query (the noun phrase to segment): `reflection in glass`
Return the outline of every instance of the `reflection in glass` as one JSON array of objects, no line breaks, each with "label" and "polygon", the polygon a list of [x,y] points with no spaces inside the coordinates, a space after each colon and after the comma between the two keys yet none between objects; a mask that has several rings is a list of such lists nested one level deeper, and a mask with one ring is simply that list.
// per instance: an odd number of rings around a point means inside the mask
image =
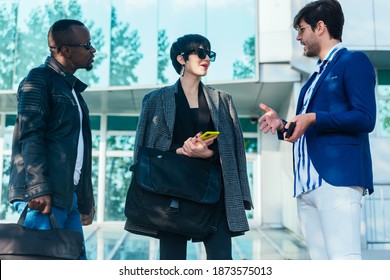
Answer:
[{"label": "reflection in glass", "polygon": [[166,33],[166,29],[158,30],[158,76],[157,83],[165,84],[168,83],[168,79],[165,74],[165,70],[169,67],[170,57],[169,55],[170,47]]},{"label": "reflection in glass", "polygon": [[130,22],[125,22],[118,20],[117,9],[114,5],[111,9],[111,19],[110,64],[110,79],[109,86],[125,86],[138,83],[138,77],[135,70],[143,57],[143,55],[139,50],[141,45],[140,38],[138,34],[138,30],[130,30]]},{"label": "reflection in glass", "polygon": [[[51,24],[62,18],[78,18],[90,29],[92,46],[96,49],[94,66],[92,71],[79,70],[74,74],[91,87],[167,84],[175,82],[178,77],[170,63],[169,51],[173,41],[184,34],[195,33],[205,35],[211,42],[213,50],[217,52],[219,58],[213,63],[205,80],[214,81],[255,78],[255,54],[256,14],[256,0],[232,1],[234,0],[218,1],[207,0],[190,2],[173,0],[160,1],[116,0],[107,1],[103,0],[65,1],[56,0],[38,0],[34,1],[0,1],[0,34],[2,39],[0,45],[0,53],[4,54],[0,60],[0,89],[14,89],[29,70],[40,65],[49,54],[47,43],[47,33]],[[90,9],[91,6],[99,6],[100,10]],[[234,18],[240,20],[227,20]]]},{"label": "reflection in glass", "polygon": [[[95,205],[95,210],[97,214],[97,208],[100,206],[96,204],[98,200],[97,196],[98,192],[98,179],[99,173],[98,169],[99,165],[99,158],[97,157],[92,157],[92,182],[93,190]],[[94,220],[98,219],[97,218],[97,216],[95,214]]]},{"label": "reflection in glass", "polygon": [[244,141],[245,149],[247,153],[257,153],[257,138],[245,138]]},{"label": "reflection in glass", "polygon": [[10,174],[11,158],[12,157],[5,155],[3,160],[3,164],[2,185],[1,191],[0,212],[0,220],[4,220],[5,219],[11,214],[15,212],[12,206],[9,202],[8,197],[8,185],[10,177]]},{"label": "reflection in glass", "polygon": [[109,151],[114,150],[133,151],[134,149],[135,140],[135,136],[109,136],[107,139],[107,150]]},{"label": "reflection in glass", "polygon": [[112,260],[121,260],[125,259],[132,260],[148,260],[151,255],[156,255],[156,252],[153,251],[153,247],[150,246],[151,242],[155,241],[141,236],[134,235],[129,233],[126,238],[118,250],[114,255]]},{"label": "reflection in glass", "polygon": [[[89,28],[93,45],[99,52],[104,44],[102,29],[99,27],[95,28],[95,22],[87,20],[84,16],[84,11],[86,7],[78,1],[64,1],[55,0],[50,2],[39,0],[41,1],[18,1],[18,19],[16,49],[14,58],[16,70],[14,80],[14,87],[24,77],[31,68],[36,67],[42,63],[49,54],[47,43],[47,33],[51,24],[60,19],[65,18],[76,18],[81,20]],[[105,55],[101,53],[95,57],[94,70],[88,72],[81,70],[76,72],[76,75],[83,81],[88,84],[98,84],[100,74],[96,74],[96,70],[103,61]],[[109,14],[102,16],[108,18]],[[103,11],[106,9],[100,9]]]},{"label": "reflection in glass", "polygon": [[242,60],[236,60],[233,64],[233,78],[236,79],[246,79],[255,78],[255,68],[256,64],[255,53],[256,55],[255,46],[255,36],[253,35],[244,42],[243,48],[244,56]]},{"label": "reflection in glass", "polygon": [[390,99],[380,99],[379,101],[378,99],[379,116],[380,132],[381,136],[385,136],[389,137],[390,135]]},{"label": "reflection in glass", "polygon": [[381,96],[386,96],[390,97],[390,85],[379,85],[378,88],[378,95]]},{"label": "reflection in glass", "polygon": [[133,162],[133,158],[127,157],[108,157],[106,163],[106,175],[105,198],[105,215],[104,220],[109,221],[121,221],[125,219],[124,215],[124,211],[125,199],[130,182],[131,174],[129,168]]},{"label": "reflection in glass", "polygon": [[0,2],[0,39],[1,37],[0,46],[0,90],[11,89],[12,85],[14,69],[15,41],[16,28],[17,18],[17,4],[10,2]]},{"label": "reflection in glass", "polygon": [[97,135],[93,134],[92,137],[92,148],[93,150],[97,150],[99,149],[100,139],[100,135]]}]

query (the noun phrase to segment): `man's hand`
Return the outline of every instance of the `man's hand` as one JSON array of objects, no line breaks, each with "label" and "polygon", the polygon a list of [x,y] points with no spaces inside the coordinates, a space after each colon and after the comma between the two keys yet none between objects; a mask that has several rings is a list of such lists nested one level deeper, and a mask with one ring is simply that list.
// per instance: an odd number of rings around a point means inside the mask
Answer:
[{"label": "man's hand", "polygon": [[95,209],[93,208],[92,207],[90,214],[86,215],[84,214],[80,214],[80,218],[81,218],[82,225],[88,225],[92,224],[94,217],[95,213]]},{"label": "man's hand", "polygon": [[[290,138],[285,138],[286,141],[290,142],[294,142],[298,139],[305,133],[309,126],[314,125],[315,125],[316,121],[316,114],[314,113],[308,113],[304,114],[298,115],[291,119],[290,122],[295,122],[296,126],[293,133]],[[289,123],[285,125],[288,127]]]},{"label": "man's hand", "polygon": [[263,116],[259,118],[258,122],[260,125],[260,131],[262,131],[266,134],[270,129],[272,134],[276,134],[274,133],[279,130],[280,131],[284,129],[284,125],[282,120],[279,118],[277,114],[273,109],[262,103],[261,102],[259,106],[263,111],[264,109],[265,113]]},{"label": "man's hand", "polygon": [[44,195],[46,196],[41,196],[28,201],[28,207],[31,209],[40,211],[43,214],[50,214],[51,210],[51,196],[49,195]]}]

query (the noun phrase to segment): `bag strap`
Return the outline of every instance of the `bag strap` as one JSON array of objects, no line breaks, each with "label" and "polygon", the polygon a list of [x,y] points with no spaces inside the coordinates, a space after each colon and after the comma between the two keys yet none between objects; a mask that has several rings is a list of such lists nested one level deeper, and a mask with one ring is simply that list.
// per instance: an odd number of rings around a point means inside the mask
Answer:
[{"label": "bag strap", "polygon": [[[28,207],[27,203],[21,214],[18,220],[17,224],[21,226],[23,226],[26,218]],[[51,211],[50,215],[49,215],[51,227],[54,229],[59,229],[59,227],[55,217],[52,211]]]}]

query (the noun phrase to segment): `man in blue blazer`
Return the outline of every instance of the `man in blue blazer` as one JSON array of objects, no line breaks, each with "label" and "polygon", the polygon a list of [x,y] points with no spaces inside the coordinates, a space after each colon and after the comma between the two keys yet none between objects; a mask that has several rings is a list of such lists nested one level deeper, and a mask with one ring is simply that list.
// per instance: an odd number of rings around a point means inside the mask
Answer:
[{"label": "man in blue blazer", "polygon": [[[344,19],[342,8],[336,0],[319,0],[306,4],[295,17],[293,24],[298,32],[297,39],[304,47],[304,54],[309,57],[319,57],[318,68],[310,77],[301,90],[297,104],[296,116],[288,122],[281,120],[274,110],[263,104],[259,106],[266,112],[259,120],[261,132],[278,132],[279,138],[293,143],[294,173],[294,195],[297,199],[298,214],[302,230],[312,259],[361,259],[360,224],[361,199],[364,194],[373,192],[373,183],[372,166],[368,133],[374,130],[376,115],[375,90],[376,81],[374,69],[368,57],[361,52],[351,52],[341,44]],[[287,130],[294,124],[295,128],[291,136],[287,134]]]}]

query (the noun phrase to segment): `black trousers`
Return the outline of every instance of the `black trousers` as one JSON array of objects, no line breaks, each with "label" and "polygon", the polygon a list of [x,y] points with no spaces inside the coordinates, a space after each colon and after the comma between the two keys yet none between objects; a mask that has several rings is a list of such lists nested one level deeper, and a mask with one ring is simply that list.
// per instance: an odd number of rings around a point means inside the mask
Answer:
[{"label": "black trousers", "polygon": [[[225,211],[223,211],[216,232],[211,234],[203,241],[205,248],[208,260],[232,260],[232,250],[231,233],[228,227]],[[185,260],[187,253],[187,244],[188,238],[185,236],[167,232],[160,232],[160,260]]]}]

